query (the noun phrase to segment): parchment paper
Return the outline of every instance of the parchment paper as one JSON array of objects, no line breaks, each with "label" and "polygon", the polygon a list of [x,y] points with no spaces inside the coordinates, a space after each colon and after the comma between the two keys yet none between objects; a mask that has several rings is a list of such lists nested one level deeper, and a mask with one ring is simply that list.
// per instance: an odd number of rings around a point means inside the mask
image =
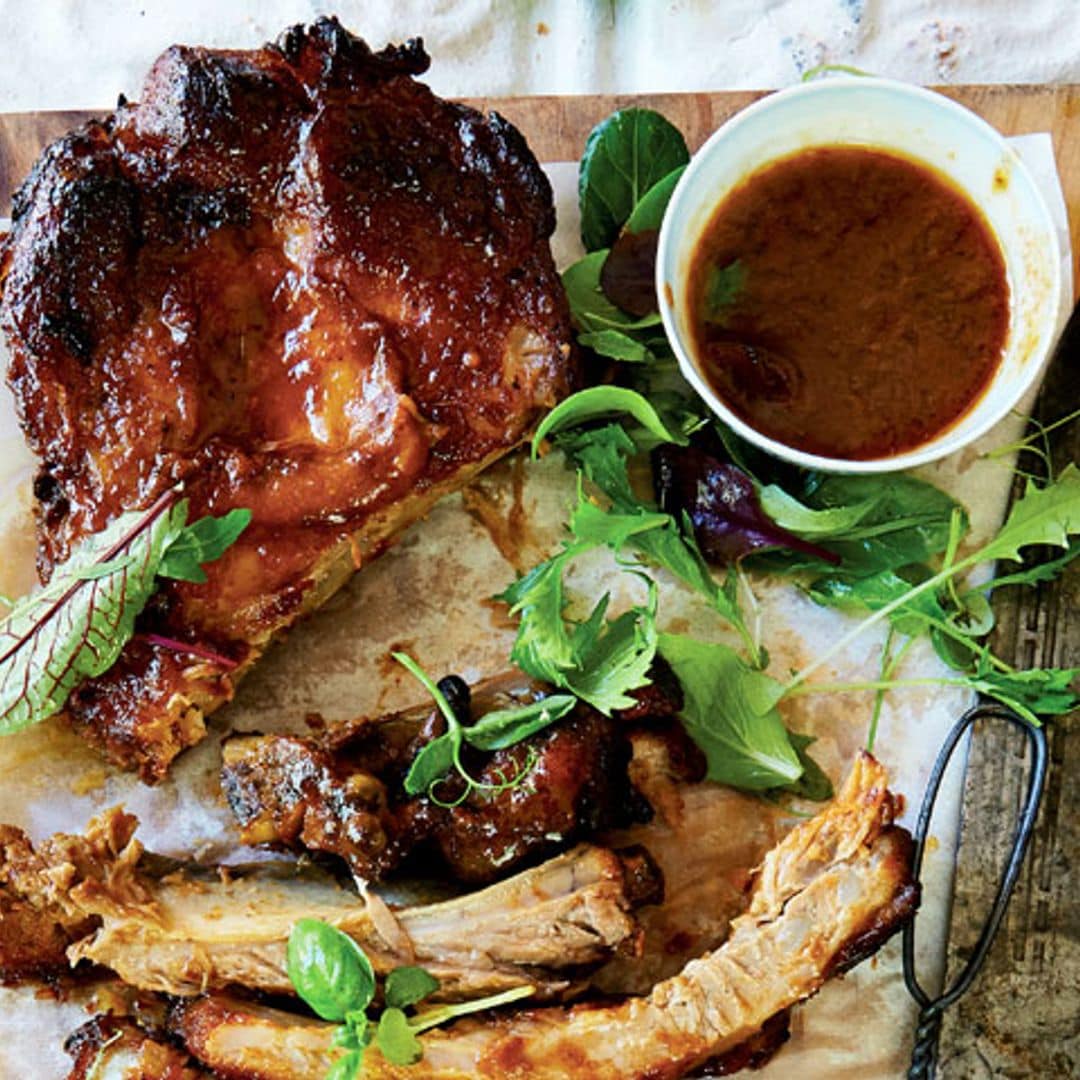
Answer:
[{"label": "parchment paper", "polygon": [[[234,828],[217,786],[220,738],[229,730],[304,730],[304,715],[315,710],[328,722],[412,703],[417,697],[413,683],[389,657],[391,649],[407,649],[432,673],[456,672],[470,680],[505,670],[515,628],[487,597],[556,548],[575,495],[574,476],[555,453],[539,463],[508,460],[484,476],[467,495],[448,498],[270,654],[242,685],[234,702],[212,720],[210,737],[180,760],[169,780],[154,790],[106,766],[76,737],[51,721],[0,742],[0,821],[20,825],[37,840],[56,830],[79,831],[92,814],[120,802],[142,819],[140,837],[151,851],[212,860],[237,857]],[[901,980],[896,943],[793,1012],[791,1041],[760,1075],[765,1080],[860,1080],[904,1075],[915,1017]],[[921,687],[887,694],[875,751],[889,767],[893,789],[907,795],[909,826],[943,734],[970,702],[965,692]],[[25,990],[0,990],[0,1078],[60,1079],[71,1065],[60,1044],[88,1015],[79,995],[61,1003]],[[21,442],[6,389],[0,403],[0,593],[17,596],[33,583],[33,541],[29,519],[31,460]],[[756,580],[752,586],[773,675],[799,668],[842,634],[849,621],[837,612],[819,608],[788,584]],[[997,529],[1011,481],[1011,460],[985,456],[1020,436],[1024,421],[1018,412],[975,446],[925,471],[928,478],[956,494],[972,513],[972,543]],[[920,965],[928,984],[941,972],[959,814],[959,769],[939,798],[935,835],[923,871],[926,893],[919,923]],[[836,782],[865,739],[872,701],[870,694],[807,696],[784,703],[785,720],[795,729],[816,733],[815,755]],[[1039,181],[1055,213],[1064,255],[1063,321],[1072,292],[1068,229],[1048,134],[1012,140]],[[728,641],[715,614],[661,572],[661,622],[665,629]],[[566,581],[582,608],[603,591],[613,592],[613,608],[639,599],[606,552],[594,553],[576,563]],[[560,224],[554,247],[561,266],[578,257],[575,164],[545,165],[555,186]],[[878,669],[884,631],[864,634],[818,678],[825,681],[873,678]],[[912,649],[899,674],[914,677],[949,673],[924,642]],[[757,799],[733,800],[730,827],[736,835],[773,811]],[[524,512],[522,529],[509,525],[515,501]]]}]

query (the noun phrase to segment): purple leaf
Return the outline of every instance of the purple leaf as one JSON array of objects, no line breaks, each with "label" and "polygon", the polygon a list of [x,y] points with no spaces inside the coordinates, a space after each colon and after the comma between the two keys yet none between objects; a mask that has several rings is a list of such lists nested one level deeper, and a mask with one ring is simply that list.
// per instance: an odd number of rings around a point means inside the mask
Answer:
[{"label": "purple leaf", "polygon": [[774,523],[761,508],[753,481],[737,466],[724,463],[695,447],[668,446],[661,446],[655,453],[655,480],[661,508],[679,518],[685,511],[693,526],[696,540],[704,556],[710,561],[728,563],[758,551],[780,548],[797,550],[837,565],[841,560],[838,555],[801,539]]}]

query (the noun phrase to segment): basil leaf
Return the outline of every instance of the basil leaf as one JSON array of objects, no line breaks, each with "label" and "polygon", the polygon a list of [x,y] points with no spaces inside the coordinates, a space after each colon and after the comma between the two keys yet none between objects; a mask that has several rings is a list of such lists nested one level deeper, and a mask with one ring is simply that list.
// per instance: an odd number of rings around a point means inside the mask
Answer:
[{"label": "basil leaf", "polygon": [[687,732],[707,757],[707,778],[738,788],[760,790],[790,785],[801,778],[805,770],[775,707],[784,690],[780,683],[749,667],[731,648],[678,635],[661,634],[658,650],[674,671],[684,689],[685,705],[681,715]]},{"label": "basil leaf", "polygon": [[593,251],[610,245],[644,194],[673,170],[689,161],[689,153],[682,134],[660,114],[649,109],[629,108],[617,112],[596,126],[590,134],[580,163],[579,194],[582,239],[587,251]]},{"label": "basil leaf", "polygon": [[636,391],[622,387],[603,385],[581,390],[565,399],[544,418],[533,438],[532,451],[535,457],[540,443],[546,437],[563,429],[580,425],[588,421],[619,414],[630,415],[647,430],[665,442],[686,445],[689,439],[682,432],[670,430],[650,402]]},{"label": "basil leaf", "polygon": [[468,743],[479,750],[492,751],[509,747],[540,731],[568,714],[576,706],[576,697],[556,694],[526,705],[494,711],[484,715],[473,725],[465,730],[464,737]]},{"label": "basil leaf", "polygon": [[356,1080],[361,1074],[363,1055],[363,1050],[352,1050],[336,1060],[326,1074],[325,1080]]},{"label": "basil leaf", "polygon": [[440,981],[423,968],[416,966],[402,966],[391,971],[385,981],[384,994],[387,1005],[394,1008],[402,1009],[416,1004],[434,993],[440,986]]},{"label": "basil leaf", "polygon": [[423,1058],[423,1050],[404,1013],[399,1008],[392,1007],[385,1009],[380,1017],[375,1038],[376,1043],[383,1056],[392,1064],[405,1066],[414,1064]]},{"label": "basil leaf", "polygon": [[685,171],[684,165],[673,170],[653,185],[638,202],[625,225],[625,232],[638,233],[651,230],[659,230],[668,204],[678,182]]},{"label": "basil leaf", "polygon": [[342,1021],[350,1011],[362,1011],[371,1003],[375,989],[375,975],[368,957],[349,936],[327,923],[317,919],[305,918],[294,923],[287,945],[287,973],[297,994],[325,1021]]},{"label": "basil leaf", "polygon": [[422,747],[412,762],[403,783],[406,794],[413,796],[426,793],[432,784],[446,776],[454,766],[455,752],[460,744],[461,736],[460,729],[455,728],[434,739]]},{"label": "basil leaf", "polygon": [[609,253],[606,249],[587,255],[570,266],[562,273],[562,280],[575,324],[584,332],[599,332],[605,330],[615,330],[625,333],[661,325],[661,317],[657,311],[636,319],[615,305],[605,294],[601,286],[601,274]]},{"label": "basil leaf", "polygon": [[250,524],[252,515],[249,509],[234,509],[221,517],[206,516],[185,528],[167,550],[158,570],[159,576],[199,583],[207,581],[202,566],[219,558],[236,540]]},{"label": "basil leaf", "polygon": [[656,357],[649,347],[626,333],[611,328],[597,331],[578,334],[577,339],[580,345],[591,349],[599,355],[622,362],[643,363],[654,361]]}]

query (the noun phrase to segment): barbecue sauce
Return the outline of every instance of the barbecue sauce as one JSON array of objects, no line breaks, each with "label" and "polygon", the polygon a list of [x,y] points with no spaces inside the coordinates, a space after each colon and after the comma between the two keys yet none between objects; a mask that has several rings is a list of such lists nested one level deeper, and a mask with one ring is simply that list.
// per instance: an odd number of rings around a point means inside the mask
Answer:
[{"label": "barbecue sauce", "polygon": [[793,448],[821,455],[856,460],[890,456],[922,445],[959,420],[981,396],[1000,362],[1009,324],[1009,291],[1001,249],[978,209],[930,168],[881,150],[833,145],[805,150],[766,166],[739,185],[717,208],[694,252],[688,288],[695,350],[703,374],[729,407],[755,429]]}]

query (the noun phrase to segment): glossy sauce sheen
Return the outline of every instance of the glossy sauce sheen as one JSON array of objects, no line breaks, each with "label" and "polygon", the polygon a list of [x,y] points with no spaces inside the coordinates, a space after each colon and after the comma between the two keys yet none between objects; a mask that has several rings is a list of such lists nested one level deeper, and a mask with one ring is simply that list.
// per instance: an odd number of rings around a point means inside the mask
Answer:
[{"label": "glossy sauce sheen", "polygon": [[[791,447],[825,456],[856,459],[887,457],[922,445],[961,418],[982,394],[1001,360],[1009,322],[1009,289],[1000,248],[977,208],[933,171],[909,160],[868,148],[835,146],[805,150],[763,168],[735,189],[718,207],[694,254],[688,290],[696,352],[705,377],[733,411],[757,430]],[[730,300],[716,305],[715,272],[739,264],[728,276]]]}]

